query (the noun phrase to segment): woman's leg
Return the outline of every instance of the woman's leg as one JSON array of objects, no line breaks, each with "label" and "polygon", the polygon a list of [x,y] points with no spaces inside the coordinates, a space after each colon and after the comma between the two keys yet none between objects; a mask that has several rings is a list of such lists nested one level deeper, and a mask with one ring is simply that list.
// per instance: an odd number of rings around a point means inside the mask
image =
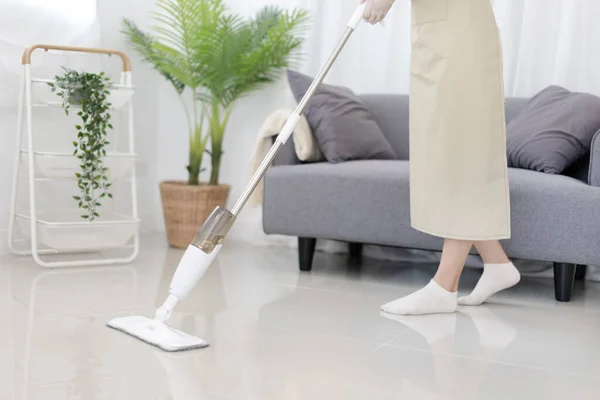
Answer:
[{"label": "woman's leg", "polygon": [[445,239],[444,242],[440,264],[434,277],[434,281],[448,292],[456,292],[458,287],[458,282],[468,256],[474,242],[461,240]]},{"label": "woman's leg", "polygon": [[485,264],[505,264],[510,262],[510,261],[504,250],[502,246],[498,240],[491,241],[478,241],[474,243],[476,248],[482,259]]},{"label": "woman's leg", "polygon": [[444,243],[441,260],[436,274],[429,284],[420,290],[409,295],[386,304],[381,307],[382,311],[394,314],[405,315],[416,315],[455,312],[457,308],[457,293],[458,281],[468,255],[473,243],[468,241],[446,239]]},{"label": "woman's leg", "polygon": [[520,274],[516,268],[509,259],[503,249],[499,241],[483,241],[474,243],[484,263],[484,271],[474,290],[469,296],[461,297],[457,300],[460,305],[469,305],[473,306],[482,304],[491,296],[500,291],[511,287],[517,284],[520,280]]}]

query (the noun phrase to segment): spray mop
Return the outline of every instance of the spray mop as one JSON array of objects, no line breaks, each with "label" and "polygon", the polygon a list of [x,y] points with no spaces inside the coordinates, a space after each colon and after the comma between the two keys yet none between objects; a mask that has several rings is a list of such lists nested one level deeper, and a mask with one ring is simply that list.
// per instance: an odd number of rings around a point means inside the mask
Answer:
[{"label": "spray mop", "polygon": [[165,351],[174,352],[207,347],[209,342],[170,327],[167,323],[177,303],[185,298],[197,284],[221,249],[223,240],[251,195],[264,176],[277,154],[292,134],[306,106],[322,82],[350,37],[361,21],[366,7],[366,3],[358,6],[347,25],[346,30],[328,59],[317,75],[293,114],[289,117],[274,143],[238,200],[230,211],[222,207],[217,207],[202,226],[186,250],[171,281],[168,298],[157,311],[153,319],[141,316],[133,316],[117,318],[108,322],[106,326],[130,335]]}]

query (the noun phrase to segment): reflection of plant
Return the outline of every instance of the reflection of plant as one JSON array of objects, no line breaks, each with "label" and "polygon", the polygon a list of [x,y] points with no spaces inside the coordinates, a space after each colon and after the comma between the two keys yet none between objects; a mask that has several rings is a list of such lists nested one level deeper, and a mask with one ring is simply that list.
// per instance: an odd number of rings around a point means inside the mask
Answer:
[{"label": "reflection of plant", "polygon": [[101,206],[100,198],[108,197],[112,198],[110,191],[111,184],[108,180],[107,174],[108,168],[104,167],[103,158],[106,154],[105,147],[110,143],[107,139],[107,131],[113,127],[109,122],[111,116],[109,112],[111,105],[108,100],[110,81],[102,72],[98,74],[94,73],[79,72],[64,68],[64,75],[57,75],[53,82],[49,83],[52,91],[62,98],[62,106],[68,116],[71,104],[79,104],[81,109],[77,114],[81,119],[81,125],[76,125],[77,132],[77,140],[73,142],[74,150],[73,154],[80,159],[80,171],[74,174],[78,179],[78,187],[80,191],[80,196],[73,196],[85,213],[81,217],[85,219],[92,220],[99,216],[97,208]]},{"label": "reflection of plant", "polygon": [[[161,11],[154,15],[158,25],[153,35],[143,32],[130,20],[124,19],[124,32],[133,48],[166,79],[172,84],[181,98],[186,86],[192,92],[193,102],[190,112],[184,102],[190,133],[189,176],[188,183],[193,186],[199,183],[203,155],[206,151],[212,157],[210,184],[218,184],[224,134],[234,103],[248,93],[276,80],[282,69],[290,67],[297,59],[296,53],[302,42],[300,36],[307,21],[307,12],[303,10],[288,11],[272,6],[263,7],[252,20],[228,12],[223,0],[156,0]],[[205,150],[209,139],[211,140],[211,151]]]}]

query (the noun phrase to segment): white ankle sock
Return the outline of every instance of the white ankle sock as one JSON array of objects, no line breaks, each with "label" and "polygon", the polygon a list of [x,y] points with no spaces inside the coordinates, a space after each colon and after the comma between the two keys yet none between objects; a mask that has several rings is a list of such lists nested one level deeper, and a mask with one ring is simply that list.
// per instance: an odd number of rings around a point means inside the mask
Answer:
[{"label": "white ankle sock", "polygon": [[504,264],[485,264],[483,274],[470,295],[458,298],[458,304],[469,306],[476,306],[481,304],[494,294],[500,291],[511,287],[517,284],[520,280],[520,274],[512,262]]},{"label": "white ankle sock", "polygon": [[457,308],[457,292],[449,292],[440,286],[432,279],[428,285],[416,292],[381,306],[381,310],[388,313],[400,315],[418,315],[455,312]]}]

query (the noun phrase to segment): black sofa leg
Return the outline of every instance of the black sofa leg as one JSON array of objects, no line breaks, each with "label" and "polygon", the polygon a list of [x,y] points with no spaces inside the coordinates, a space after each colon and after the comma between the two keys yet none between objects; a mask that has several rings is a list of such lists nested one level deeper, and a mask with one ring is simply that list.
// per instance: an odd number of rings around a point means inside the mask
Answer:
[{"label": "black sofa leg", "polygon": [[299,237],[298,240],[299,264],[300,271],[310,271],[312,268],[313,259],[316,245],[316,238],[309,238]]},{"label": "black sofa leg", "polygon": [[349,257],[352,259],[356,260],[361,258],[363,250],[363,244],[361,243],[349,243]]},{"label": "black sofa leg", "polygon": [[568,263],[554,263],[554,273],[555,293],[555,297],[557,301],[564,302],[569,302],[571,299],[575,279],[576,269],[576,265]]},{"label": "black sofa leg", "polygon": [[586,275],[587,271],[587,265],[579,265],[579,263],[576,267],[575,279],[578,280],[585,280]]}]

